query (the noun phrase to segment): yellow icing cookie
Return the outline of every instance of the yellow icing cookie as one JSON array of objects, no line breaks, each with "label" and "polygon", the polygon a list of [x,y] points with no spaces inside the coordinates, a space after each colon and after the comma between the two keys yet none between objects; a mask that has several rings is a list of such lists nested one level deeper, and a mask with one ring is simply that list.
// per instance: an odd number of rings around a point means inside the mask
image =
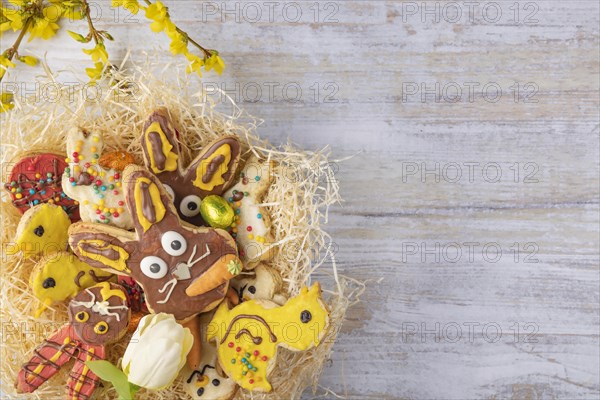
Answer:
[{"label": "yellow icing cookie", "polygon": [[75,297],[80,291],[93,286],[101,282],[105,282],[109,280],[116,281],[116,276],[91,267],[86,263],[79,260],[74,254],[64,251],[60,251],[43,257],[36,265],[32,273],[30,281],[34,294],[43,304],[35,311],[35,316],[39,317],[48,306]]},{"label": "yellow icing cookie", "polygon": [[25,212],[20,221],[16,233],[16,239],[14,244],[8,244],[6,247],[7,254],[17,254],[20,250],[24,256],[29,257],[51,253],[67,249],[68,237],[68,229],[71,222],[66,212],[59,206],[44,203],[34,206]]},{"label": "yellow icing cookie", "polygon": [[247,390],[269,392],[272,388],[268,380],[269,372],[274,368],[278,345],[294,351],[301,351],[319,345],[329,322],[328,312],[322,301],[320,286],[318,282],[309,289],[304,287],[299,295],[289,300],[282,306],[267,300],[252,300],[244,302],[230,311],[224,302],[219,307],[207,329],[208,341],[215,340],[218,347],[218,356],[220,364],[226,374]]}]

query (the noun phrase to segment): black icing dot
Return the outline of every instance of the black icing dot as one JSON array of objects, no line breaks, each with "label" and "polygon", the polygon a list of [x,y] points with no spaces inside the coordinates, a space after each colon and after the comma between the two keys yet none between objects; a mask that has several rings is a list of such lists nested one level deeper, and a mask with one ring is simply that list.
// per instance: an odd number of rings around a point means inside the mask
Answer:
[{"label": "black icing dot", "polygon": [[43,236],[44,232],[44,230],[43,226],[40,225],[34,229],[34,234],[38,236],[39,237]]},{"label": "black icing dot", "polygon": [[194,202],[190,202],[187,204],[187,208],[191,211],[195,211],[198,207],[198,204],[197,204]]},{"label": "black icing dot", "polygon": [[202,387],[197,390],[197,394],[198,396],[202,396],[204,392],[204,388]]},{"label": "black icing dot", "polygon": [[311,314],[308,310],[305,310],[301,312],[300,318],[302,323],[307,323],[312,319],[312,315]]},{"label": "black icing dot", "polygon": [[159,272],[161,268],[159,264],[157,263],[153,263],[149,268],[152,273],[157,273]]},{"label": "black icing dot", "polygon": [[99,327],[98,325],[98,329],[100,332],[104,332],[106,330],[106,326],[102,325],[100,325]]},{"label": "black icing dot", "polygon": [[44,280],[42,285],[44,289],[48,289],[56,286],[56,283],[54,279],[52,278],[48,278]]},{"label": "black icing dot", "polygon": [[176,240],[175,240],[171,242],[171,248],[174,250],[178,250],[182,247],[182,243],[180,241]]},{"label": "black icing dot", "polygon": [[253,286],[249,286],[248,290],[251,294],[255,294],[256,292],[256,288]]},{"label": "black icing dot", "polygon": [[212,383],[215,386],[219,386],[220,384],[220,380],[216,379],[214,379],[213,378]]}]

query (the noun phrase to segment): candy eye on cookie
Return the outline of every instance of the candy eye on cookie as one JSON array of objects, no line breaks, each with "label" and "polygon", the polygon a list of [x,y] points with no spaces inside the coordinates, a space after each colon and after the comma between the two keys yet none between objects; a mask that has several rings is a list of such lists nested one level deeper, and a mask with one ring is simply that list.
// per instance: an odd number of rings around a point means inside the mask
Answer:
[{"label": "candy eye on cookie", "polygon": [[179,233],[174,231],[166,231],[161,237],[161,244],[163,248],[169,255],[174,256],[178,256],[182,255],[186,252],[187,248],[187,242],[185,238]]},{"label": "candy eye on cookie", "polygon": [[192,217],[197,216],[200,212],[200,206],[202,202],[199,196],[193,195],[188,195],[182,199],[179,206],[179,210],[184,216],[188,217]]},{"label": "candy eye on cookie", "polygon": [[155,256],[148,256],[143,258],[140,264],[140,267],[143,274],[152,279],[160,279],[164,277],[168,272],[168,268],[167,264],[164,260],[159,257]]}]

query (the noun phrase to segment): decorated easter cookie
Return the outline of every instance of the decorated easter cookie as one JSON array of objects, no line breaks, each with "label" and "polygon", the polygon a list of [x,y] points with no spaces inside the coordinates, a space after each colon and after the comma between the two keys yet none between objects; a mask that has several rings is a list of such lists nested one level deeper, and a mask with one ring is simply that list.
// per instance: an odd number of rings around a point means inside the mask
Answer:
[{"label": "decorated easter cookie", "polygon": [[191,398],[197,400],[227,400],[233,397],[238,387],[234,381],[225,375],[218,364],[217,355],[217,349],[214,343],[210,343],[206,341],[206,328],[212,317],[210,312],[199,317],[200,326],[202,327],[202,356],[198,368],[193,370],[187,367],[182,372],[184,379],[184,388]]},{"label": "decorated easter cookie", "polygon": [[42,304],[35,312],[35,316],[39,317],[45,309],[53,304],[64,301],[69,298],[75,297],[81,290],[88,288],[102,282],[114,280],[115,276],[104,271],[93,268],[86,263],[79,260],[72,252],[60,251],[44,256],[41,260],[37,262],[33,270],[30,280],[34,295],[40,300]]},{"label": "decorated easter cookie", "polygon": [[79,221],[79,209],[76,201],[71,198],[63,191],[61,179],[67,165],[63,157],[53,154],[45,153],[24,157],[15,163],[5,184],[5,189],[9,191],[13,205],[22,213],[39,204],[47,203],[56,204],[65,210],[72,221]]},{"label": "decorated easter cookie", "polygon": [[16,234],[15,243],[6,244],[6,254],[15,254],[21,251],[24,256],[29,257],[44,254],[49,254],[58,251],[66,250],[68,247],[68,229],[71,223],[70,219],[62,207],[53,204],[41,203],[27,210],[21,218],[17,227]]},{"label": "decorated easter cookie", "polygon": [[282,289],[282,281],[280,275],[273,269],[262,263],[251,272],[245,272],[231,281],[231,286],[235,291],[238,297],[238,302],[241,303],[248,300],[259,299],[270,300],[280,305],[284,304],[286,300],[285,296],[280,293]]},{"label": "decorated easter cookie", "polygon": [[222,196],[231,203],[236,214],[236,221],[229,232],[235,237],[245,268],[249,269],[253,268],[261,261],[269,260],[274,256],[275,248],[270,246],[274,241],[271,231],[270,219],[265,209],[260,206],[263,197],[272,181],[272,163],[260,161],[253,155],[246,163],[237,183]]},{"label": "decorated easter cookie", "polygon": [[131,155],[119,151],[105,154],[101,156],[104,145],[102,136],[96,133],[92,133],[80,128],[72,128],[67,135],[67,156],[66,160],[70,164],[63,175],[62,184],[65,191],[69,196],[79,201],[81,217],[83,221],[109,224],[130,230],[133,226],[132,219],[125,205],[125,199],[122,186],[122,167],[134,161]]},{"label": "decorated easter cookie", "polygon": [[172,314],[179,320],[185,320],[197,314],[214,308],[222,299],[228,287],[229,280],[241,271],[241,263],[237,256],[235,243],[225,231],[211,228],[194,228],[182,224],[166,191],[156,176],[141,167],[129,166],[124,173],[124,190],[126,194],[126,205],[133,218],[135,233],[101,224],[87,223],[73,224],[69,230],[71,247],[80,259],[98,268],[105,269],[117,274],[130,276],[136,280],[144,290],[146,302],[150,310],[156,313],[163,312]]},{"label": "decorated easter cookie", "polygon": [[145,123],[141,140],[146,166],[158,177],[174,200],[175,208],[183,220],[197,226],[205,225],[200,211],[201,200],[210,194],[220,195],[228,188],[234,178],[240,155],[240,143],[236,136],[226,136],[209,143],[188,166],[184,167],[179,150],[179,146],[176,129],[171,120],[166,109],[160,108],[153,112]]},{"label": "decorated easter cookie", "polygon": [[304,287],[299,295],[289,300],[282,306],[266,300],[252,300],[244,302],[230,310],[224,302],[217,310],[208,328],[208,341],[215,340],[218,346],[218,358],[224,372],[246,390],[269,392],[272,388],[268,380],[269,373],[274,368],[278,345],[296,351],[306,350],[320,343],[329,321],[328,311],[322,301],[320,287],[318,283],[309,288]]},{"label": "decorated easter cookie", "polygon": [[35,349],[33,357],[20,368],[16,383],[17,391],[23,393],[31,393],[59,371],[64,364],[71,360],[75,360],[67,381],[67,398],[72,399],[90,399],[99,382],[99,378],[85,365],[86,361],[105,359],[105,345],[120,339],[126,331],[130,315],[125,299],[125,294],[118,285],[105,282],[82,291],[69,303],[69,318],[70,322],[43,342],[39,347]]}]

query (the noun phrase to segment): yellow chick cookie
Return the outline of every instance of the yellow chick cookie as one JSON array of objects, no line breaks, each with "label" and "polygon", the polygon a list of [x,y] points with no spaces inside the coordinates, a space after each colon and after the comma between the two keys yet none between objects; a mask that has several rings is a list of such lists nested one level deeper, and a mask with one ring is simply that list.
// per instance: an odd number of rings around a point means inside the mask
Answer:
[{"label": "yellow chick cookie", "polygon": [[14,243],[8,243],[6,246],[6,253],[10,255],[15,254],[21,251],[25,257],[29,257],[61,251],[67,249],[68,237],[68,229],[71,223],[67,213],[59,206],[45,203],[33,207],[26,211],[19,222],[16,232],[16,238]]},{"label": "yellow chick cookie", "polygon": [[329,322],[328,312],[321,298],[320,284],[316,283],[310,289],[303,287],[300,294],[290,299],[282,306],[267,300],[251,300],[244,302],[230,310],[224,302],[219,307],[207,329],[207,337],[209,341],[215,340],[218,347],[218,360],[224,372],[243,388],[253,391],[270,392],[272,388],[268,380],[268,376],[274,366],[278,345],[294,351],[303,351],[320,344]]},{"label": "yellow chick cookie", "polygon": [[59,251],[43,257],[36,265],[31,276],[30,281],[35,297],[39,299],[42,303],[35,313],[36,318],[40,317],[43,312],[51,305],[75,297],[80,291],[93,286],[99,283],[111,280],[116,282],[116,276],[93,268],[86,263],[81,261],[72,253],[64,251]]}]

